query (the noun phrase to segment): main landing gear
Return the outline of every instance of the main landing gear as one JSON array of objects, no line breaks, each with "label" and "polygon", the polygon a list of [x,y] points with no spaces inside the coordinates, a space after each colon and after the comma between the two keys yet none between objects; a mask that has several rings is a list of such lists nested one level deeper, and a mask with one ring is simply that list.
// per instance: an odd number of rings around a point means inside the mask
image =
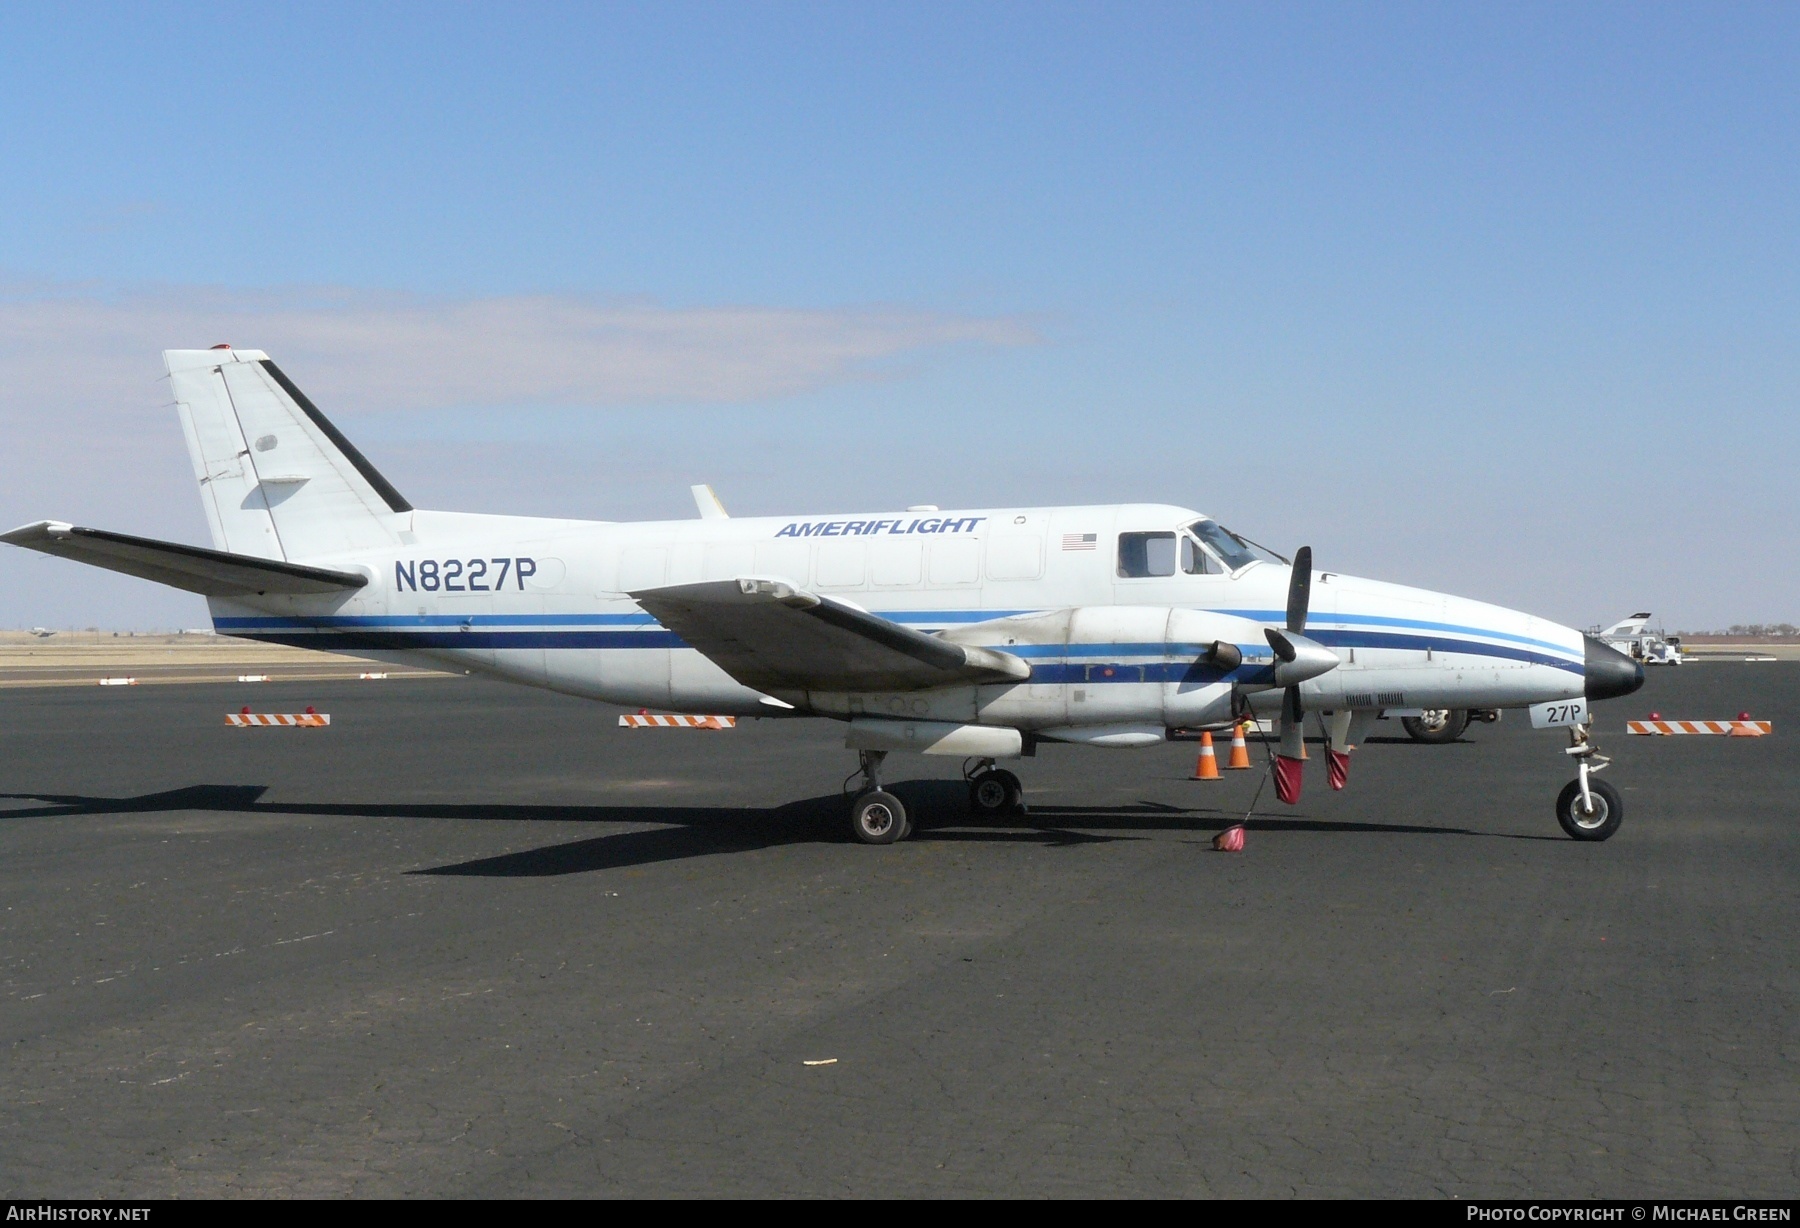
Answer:
[{"label": "main landing gear", "polygon": [[[887,751],[864,750],[859,753],[859,768],[862,779],[851,806],[851,828],[856,839],[867,844],[884,845],[907,839],[913,832],[913,823],[900,799],[882,787],[881,772]],[[1022,785],[1013,773],[996,767],[993,759],[981,758],[965,769],[971,812],[979,818],[994,818],[1023,812]]]},{"label": "main landing gear", "polygon": [[1591,724],[1570,727],[1570,745],[1564,752],[1577,760],[1578,777],[1566,785],[1559,795],[1556,807],[1559,824],[1572,839],[1583,841],[1604,841],[1617,831],[1625,814],[1620,793],[1608,783],[1594,779],[1594,775],[1610,764],[1610,759],[1599,752],[1591,737]]},{"label": "main landing gear", "polygon": [[886,845],[904,839],[911,834],[912,824],[900,799],[881,788],[880,771],[887,752],[876,750],[864,750],[859,753],[860,770],[863,777],[863,786],[853,802],[851,810],[852,831],[858,840],[867,844]]},{"label": "main landing gear", "polygon": [[997,818],[1022,811],[1022,784],[1012,772],[995,767],[994,760],[985,758],[975,761],[973,770],[964,769],[969,788],[970,809],[977,818]]}]

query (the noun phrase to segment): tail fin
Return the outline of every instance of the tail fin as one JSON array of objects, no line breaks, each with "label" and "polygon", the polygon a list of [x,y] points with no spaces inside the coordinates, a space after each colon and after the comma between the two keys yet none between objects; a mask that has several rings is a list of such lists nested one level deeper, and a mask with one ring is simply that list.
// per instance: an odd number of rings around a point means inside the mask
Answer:
[{"label": "tail fin", "polygon": [[216,549],[237,554],[295,561],[394,544],[412,507],[263,352],[223,349],[166,351],[164,355]]},{"label": "tail fin", "polygon": [[1607,627],[1598,633],[1600,638],[1634,638],[1641,632],[1652,616],[1649,612],[1638,612]]}]

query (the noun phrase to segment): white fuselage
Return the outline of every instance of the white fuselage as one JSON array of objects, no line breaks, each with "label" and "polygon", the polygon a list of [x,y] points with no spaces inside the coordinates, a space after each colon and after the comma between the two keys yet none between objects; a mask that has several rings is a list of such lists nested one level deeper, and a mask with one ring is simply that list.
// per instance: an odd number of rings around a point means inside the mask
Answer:
[{"label": "white fuselage", "polygon": [[[1234,685],[1251,682],[1272,660],[1259,628],[1283,624],[1289,568],[1259,561],[1229,572],[1122,577],[1116,552],[1120,532],[1175,531],[1201,515],[1175,506],[1133,504],[633,523],[578,522],[417,511],[394,516],[395,547],[307,559],[367,576],[366,588],[332,596],[209,600],[220,633],[400,660],[427,658],[522,683],[626,705],[713,713],[859,715],[957,721],[1047,731],[1100,727],[1174,727],[1226,719]],[[1308,711],[1515,707],[1583,695],[1583,644],[1580,632],[1520,612],[1458,597],[1320,571],[1313,584],[1306,635],[1336,652],[1341,664],[1302,687]],[[643,612],[629,592],[745,576],[777,577],[911,627],[1025,656],[1033,670],[1028,681],[895,694],[765,696],[738,683]],[[1195,645],[1218,639],[1239,645],[1245,662],[1233,672],[1195,669]],[[1073,611],[1059,621],[1025,617]]]}]

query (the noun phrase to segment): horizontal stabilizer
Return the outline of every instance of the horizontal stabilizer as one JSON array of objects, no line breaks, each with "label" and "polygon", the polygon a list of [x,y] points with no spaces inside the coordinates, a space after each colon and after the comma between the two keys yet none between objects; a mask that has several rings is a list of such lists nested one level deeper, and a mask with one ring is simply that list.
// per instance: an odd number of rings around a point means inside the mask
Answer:
[{"label": "horizontal stabilizer", "polygon": [[843,602],[799,590],[784,581],[755,577],[635,591],[629,595],[646,611],[738,681],[760,691],[862,692],[930,689],[961,683],[1020,681],[1030,676],[1029,665],[1011,654],[981,647],[960,645],[906,627]]},{"label": "horizontal stabilizer", "polygon": [[208,596],[236,596],[248,594],[322,594],[360,589],[369,582],[363,575],[248,556],[44,520],[0,535],[0,541],[131,575]]}]

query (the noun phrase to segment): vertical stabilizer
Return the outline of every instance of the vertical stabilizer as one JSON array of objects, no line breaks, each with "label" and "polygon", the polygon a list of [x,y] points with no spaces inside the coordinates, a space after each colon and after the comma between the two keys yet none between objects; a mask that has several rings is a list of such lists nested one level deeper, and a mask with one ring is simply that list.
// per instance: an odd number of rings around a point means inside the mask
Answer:
[{"label": "vertical stabilizer", "polygon": [[1607,627],[1597,634],[1601,640],[1617,639],[1630,639],[1639,635],[1652,616],[1650,612],[1638,612]]},{"label": "vertical stabilizer", "polygon": [[236,553],[294,561],[394,545],[412,507],[260,350],[166,351],[164,355],[216,548]]}]

